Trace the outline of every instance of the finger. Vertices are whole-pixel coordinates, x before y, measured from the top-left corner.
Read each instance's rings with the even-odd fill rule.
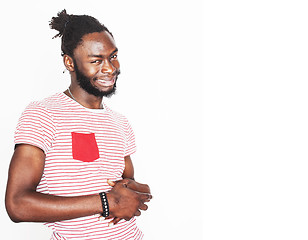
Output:
[[[106,220],[114,218],[115,217],[110,215],[107,217],[105,217]]]
[[[137,191],[145,193],[151,193],[149,186],[146,184],[136,183],[140,186],[138,186],[138,190]]]
[[[133,180],[129,180],[131,181],[128,181],[127,185],[129,189],[130,188],[132,190],[139,192],[146,193],[150,193],[150,189],[148,185],[146,184],[142,184]]]
[[[121,220],[121,218],[115,217],[113,220],[108,223],[108,226],[111,227],[116,224]]]
[[[119,183],[123,185],[125,187],[127,187],[129,180],[130,179],[125,179],[114,181],[107,179],[107,183],[111,186],[113,187],[117,184]]]
[[[108,217],[104,217],[101,215],[97,218],[101,221],[106,220],[114,218],[114,216],[110,215]]]
[[[110,186],[114,187],[116,183],[115,182],[108,179],[107,178],[107,182]]]
[[[145,204],[140,204],[139,207],[140,210],[142,210],[146,211],[148,208],[149,207]]]
[[[114,224],[116,224],[123,218],[117,218],[114,220]]]
[[[152,199],[152,195],[150,194],[143,193],[139,193],[139,199],[144,202],[148,202]]]
[[[141,214],[140,210],[137,210],[135,214],[135,216],[140,216]]]

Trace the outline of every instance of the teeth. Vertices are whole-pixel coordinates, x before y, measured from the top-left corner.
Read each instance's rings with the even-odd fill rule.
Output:
[[[114,79],[109,80],[105,80],[99,79],[100,80],[96,80],[102,83],[112,82],[113,80]]]
[[[113,85],[114,83],[114,79],[108,80],[106,80],[98,79],[97,82],[102,85],[109,86]]]

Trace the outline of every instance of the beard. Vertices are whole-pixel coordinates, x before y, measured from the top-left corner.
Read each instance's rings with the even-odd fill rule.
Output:
[[[111,89],[107,91],[101,91],[91,84],[90,80],[92,79],[90,78],[85,76],[79,69],[75,60],[73,60],[74,62],[76,76],[78,85],[84,90],[88,93],[97,97],[110,97],[116,93],[116,84],[118,77],[119,73],[120,75],[120,70],[117,70],[115,74],[116,76],[115,82],[112,88],[113,89]]]

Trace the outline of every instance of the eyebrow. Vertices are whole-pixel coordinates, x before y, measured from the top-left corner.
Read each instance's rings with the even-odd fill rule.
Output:
[[[93,54],[95,55],[88,55],[88,57],[94,57],[103,58],[103,55],[97,55]],[[118,48],[116,48],[110,55],[110,56],[114,55],[114,53],[118,52]]]

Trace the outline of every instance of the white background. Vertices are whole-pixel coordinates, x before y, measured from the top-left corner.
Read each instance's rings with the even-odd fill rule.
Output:
[[[307,111],[307,66],[308,62],[307,5],[304,1],[277,1],[273,0],[245,1],[192,1],[107,1],[80,1],[11,1],[1,5],[1,98],[1,154],[0,195],[4,197],[9,161],[13,151],[13,133],[20,113],[31,100],[40,99],[59,91],[64,91],[69,84],[69,75],[61,73],[64,69],[60,55],[60,39],[51,39],[56,32],[48,28],[48,21],[65,7],[69,13],[93,15],[106,25],[114,34],[118,47],[122,73],[119,78],[117,95],[108,100],[109,105],[129,118],[135,131],[138,147],[134,160],[136,180],[150,184],[154,197],[147,210],[137,221],[148,239],[307,239],[308,210],[307,173],[308,116]],[[13,224],[6,215],[3,200],[0,206],[1,233],[9,239],[48,239],[51,233],[40,224],[29,223]]]
[[[147,239],[189,239],[200,239],[202,231],[201,196],[202,132],[201,128],[202,120],[202,94],[201,85],[203,81],[201,74],[202,66],[202,38],[202,15],[201,2],[182,3],[175,1],[101,1],[17,1],[7,2],[1,6],[1,51],[2,83],[1,106],[3,110],[1,123],[1,200],[4,196],[8,166],[13,150],[13,134],[18,119],[25,106],[32,100],[41,99],[54,93],[66,90],[70,82],[69,73],[62,74],[64,68],[60,54],[60,39],[51,39],[57,32],[49,28],[49,20],[63,9],[72,14],[87,14],[95,17],[105,24],[114,35],[119,51],[119,59],[121,66],[121,74],[118,81],[118,94],[107,100],[109,106],[127,116],[135,131],[138,150],[132,158],[134,162],[136,180],[150,185],[154,198],[149,205],[149,210],[138,219],[138,224],[145,234]],[[31,223],[15,224],[10,221],[5,211],[3,201],[1,201],[1,232],[10,239],[50,239],[50,231],[39,223]]]

